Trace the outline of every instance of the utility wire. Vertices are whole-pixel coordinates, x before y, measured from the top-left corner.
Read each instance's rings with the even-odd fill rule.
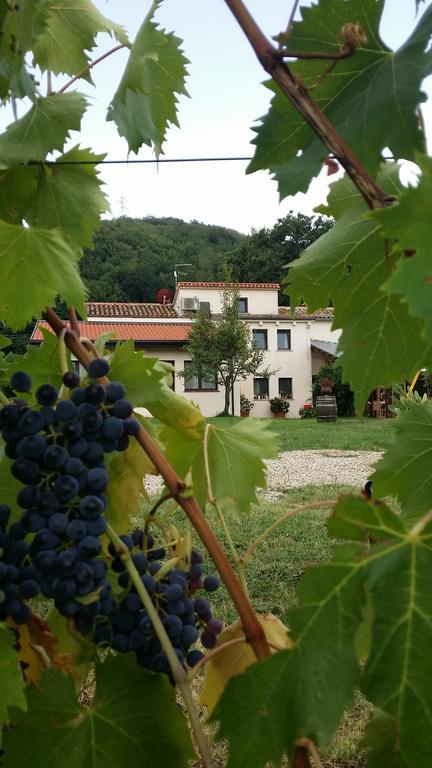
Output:
[[[30,161],[27,165],[91,165],[114,164],[132,165],[133,164],[151,164],[174,163],[220,162],[245,161],[250,161],[253,157],[245,156],[237,156],[235,157],[195,157],[181,158],[137,159],[128,160],[124,159],[84,160],[58,160]]]

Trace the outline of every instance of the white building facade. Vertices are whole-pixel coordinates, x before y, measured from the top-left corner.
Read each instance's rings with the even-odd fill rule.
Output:
[[[263,367],[274,372],[268,377],[249,377],[236,383],[234,391],[234,412],[239,415],[241,393],[254,402],[253,417],[271,418],[270,399],[282,395],[290,401],[289,418],[298,418],[300,409],[312,396],[312,376],[317,373],[322,364],[335,358],[339,331],[331,330],[333,310],[329,308],[309,314],[306,307],[297,307],[292,314],[290,308],[278,306],[278,283],[238,283],[234,285],[239,294],[239,308],[242,319],[249,327],[256,344],[264,353]],[[221,314],[223,292],[226,287],[223,283],[195,282],[179,282],[171,304],[152,304],[93,302],[87,304],[88,321],[81,323],[82,335],[93,340],[109,330],[119,340],[133,339],[137,350],[170,363],[174,368],[173,386],[176,391],[198,404],[204,415],[213,416],[221,412],[224,405],[224,390],[214,380],[206,381],[199,377],[187,376],[187,366],[191,356],[186,352],[185,344],[199,310],[216,319]],[[45,322],[39,322],[34,331],[30,342],[39,344],[42,339],[40,327],[46,327]]]

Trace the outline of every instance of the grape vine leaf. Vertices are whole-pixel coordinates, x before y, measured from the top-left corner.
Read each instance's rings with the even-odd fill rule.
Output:
[[[409,189],[401,194],[398,203],[380,211],[374,211],[371,215],[382,225],[385,236],[390,239],[398,239],[396,250],[401,257],[397,263],[394,271],[384,285],[384,289],[401,295],[403,301],[407,303],[411,315],[424,319],[429,334],[432,338],[432,267],[430,255],[430,244],[432,240],[432,223],[430,215],[430,201],[432,197],[432,158],[417,156],[417,163],[421,169],[422,173],[418,186]],[[404,258],[400,251],[410,251],[410,258]]]
[[[374,494],[378,497],[390,495],[396,497],[402,505],[403,514],[408,517],[413,517],[425,512],[431,508],[432,483],[432,402],[428,401],[422,403],[413,403],[409,409],[398,417],[395,426],[396,438],[377,465],[375,471],[371,477],[373,482]]]
[[[169,124],[178,126],[177,115],[177,94],[187,95],[185,87],[186,67],[187,61],[180,47],[182,41],[171,33],[167,33],[154,23],[153,16],[161,1],[157,0],[153,4],[140,29],[131,50],[128,62],[123,77],[108,109],[107,119],[115,122],[120,135],[126,138],[130,151],[137,153],[143,143],[153,147],[157,156],[162,152],[162,147]]]
[[[305,302],[311,311],[328,305],[331,300],[334,307],[333,329],[343,329],[338,345],[345,378],[355,391],[360,409],[375,386],[389,386],[394,382],[409,378],[431,358],[431,347],[425,343],[423,321],[411,315],[399,297],[383,291],[381,287],[391,274],[397,258],[392,252],[387,254],[380,223],[369,217],[369,209],[361,196],[354,188],[349,179],[344,178],[333,185],[325,212],[335,217],[336,224],[304,251],[300,259],[290,267],[286,281],[293,303]],[[387,168],[379,178],[382,187],[391,193],[397,193],[401,188],[394,176],[394,169]]]
[[[233,677],[240,674],[256,662],[256,658],[250,644],[246,638],[239,619],[233,624],[224,628],[218,637],[216,647],[242,638],[244,642],[239,642],[220,651],[214,656],[209,659],[205,666],[205,683],[199,698],[199,703],[207,708],[211,714],[228,682]],[[258,618],[268,642],[272,644],[272,651],[290,648],[293,644],[289,636],[288,630],[279,618],[270,613],[259,617]]]
[[[11,124],[7,128],[0,136],[0,168],[4,169],[22,163],[26,163],[30,160],[43,160],[47,154],[55,150],[61,150],[70,131],[80,129],[81,119],[86,108],[86,100],[80,93],[55,94],[45,97],[39,97],[31,108],[23,117]]]
[[[77,75],[86,67],[91,59],[86,53],[95,47],[95,39],[98,33],[108,33],[115,37],[118,42],[126,46],[130,43],[123,27],[111,21],[101,14],[90,0],[56,0],[50,3],[46,29],[39,37],[34,47],[35,61],[42,70],[50,70],[55,74],[65,73],[71,75]],[[87,71],[81,76],[90,79]]]
[[[142,351],[135,352],[133,340],[117,343],[113,354],[110,360],[110,379],[122,382],[126,389],[126,397],[133,406],[146,407],[148,401],[159,398],[159,393],[165,382],[165,372],[158,364],[157,358],[146,357]]]
[[[131,528],[131,515],[136,519],[140,517],[140,503],[145,495],[145,491],[143,482],[145,474],[154,474],[156,471],[150,459],[135,439],[131,439],[126,451],[115,453],[109,463],[109,484],[106,492],[108,505],[105,515],[118,534],[128,533]],[[134,414],[139,421],[144,421],[139,415]]]
[[[15,371],[25,370],[32,377],[32,392],[35,392],[38,387],[45,383],[49,383],[59,388],[62,382],[62,374],[59,351],[60,342],[57,336],[52,332],[45,328],[40,328],[43,338],[43,343],[39,345],[28,344],[24,355],[15,356],[8,364],[8,379]],[[70,366],[70,354],[68,350],[66,352],[67,360]]]
[[[126,765],[130,768],[163,768],[170,764],[183,768],[194,755],[184,716],[176,703],[174,691],[165,676],[149,673],[138,667],[133,654],[108,659],[102,664],[96,665],[96,691],[94,699],[88,707],[82,707],[77,702],[72,679],[55,670],[44,672],[40,689],[28,685],[27,692],[28,713],[14,718],[18,725],[4,736],[5,753],[4,768],[28,768],[29,754],[28,745],[31,744],[32,765],[47,768],[78,768],[115,768]]]
[[[59,295],[70,305],[75,306],[85,317],[85,288],[78,270],[78,253],[63,237],[60,230],[21,226],[0,221],[0,259],[2,266],[2,280],[0,288],[0,317],[13,329],[19,329],[36,317],[40,316],[47,306],[52,306]]]
[[[25,59],[26,53],[31,50],[34,40],[43,30],[46,22],[47,8],[46,0],[36,3],[31,0],[23,0],[12,5],[3,2],[0,12],[0,98],[5,99],[11,94],[16,98],[28,97],[34,99],[35,87],[34,77],[27,71]]]
[[[367,169],[373,174],[378,170],[383,148],[389,147],[394,156],[414,159],[415,151],[424,151],[424,138],[415,110],[426,97],[420,89],[422,81],[432,70],[432,57],[430,51],[426,52],[432,33],[432,7],[427,8],[409,39],[395,53],[386,47],[379,37],[379,28],[385,0],[322,0],[317,4],[301,10],[302,20],[294,23],[287,45],[293,51],[339,51],[342,40],[340,33],[343,24],[359,23],[367,37],[367,43],[357,49],[353,56],[337,62],[331,73],[320,80],[328,65],[326,61],[304,60],[289,64],[290,69],[308,88],[313,86],[312,97]],[[267,86],[275,92],[270,109],[256,130],[256,152],[248,170],[271,169],[277,179],[281,198],[307,189],[312,177],[318,173],[328,151],[316,134],[300,117],[296,109],[273,82]]]
[[[99,225],[101,214],[109,209],[109,204],[101,188],[94,163],[101,161],[106,155],[96,155],[89,150],[75,147],[58,158],[59,162],[70,163],[72,165],[45,165],[39,169],[38,185],[33,204],[26,218],[33,225],[47,229],[56,228],[60,229],[67,240],[78,248],[92,245],[92,235]]]
[[[39,171],[37,166],[14,166],[16,167],[0,170],[0,219],[13,224],[20,224],[29,208],[36,194]]]
[[[211,718],[220,721],[220,736],[230,739],[230,768],[247,764],[253,768],[261,768],[269,761],[279,762],[284,752],[291,754],[296,740],[301,736],[311,737],[319,746],[327,744],[358,680],[368,700],[397,720],[395,751],[400,759],[391,764],[394,768],[411,765],[426,768],[430,759],[430,735],[432,720],[432,692],[430,688],[432,658],[428,650],[432,640],[432,523],[425,521],[424,528],[408,529],[400,516],[381,503],[373,504],[361,498],[344,497],[334,508],[330,526],[331,534],[347,541],[337,546],[332,561],[308,570],[299,586],[298,595],[300,607],[291,612],[290,621],[294,650],[279,653],[253,666],[244,674],[230,681]],[[366,599],[365,586],[370,594],[374,616],[370,652],[365,665],[359,668],[355,656],[355,640]]]
[[[230,755],[227,768],[238,768],[247,764],[249,768],[262,768],[269,762],[279,765],[283,754],[291,755],[296,741],[300,736],[309,736],[319,745],[328,743],[345,709],[352,703],[354,690],[359,681],[360,671],[355,649],[355,634],[361,622],[365,575],[361,558],[365,545],[361,543],[337,547],[332,561],[309,569],[300,583],[298,593],[300,607],[291,612],[289,623],[291,636],[294,641],[294,649],[279,652],[254,665],[243,674],[235,677],[229,682],[210,719],[219,722],[218,738],[228,738]]]
[[[19,663],[17,652],[14,647],[15,639],[13,633],[4,623],[0,622],[0,674],[2,694],[0,698],[0,741],[1,739],[1,726],[9,721],[9,708],[13,707],[25,710],[27,705],[24,689],[24,682]]]
[[[367,761],[367,768],[396,768],[406,768],[406,763],[395,759],[395,746],[397,743],[397,721],[385,713],[378,711],[375,715],[368,723],[363,737],[360,743],[359,747],[361,751],[366,753]]]
[[[200,504],[205,505],[209,500],[209,485],[206,470],[205,445],[207,451],[211,490],[214,498],[221,502],[233,504],[238,512],[246,513],[252,504],[257,502],[256,487],[266,487],[266,469],[263,459],[276,457],[279,443],[278,436],[264,423],[258,420],[245,419],[222,427],[213,423],[201,424],[199,440],[194,436],[185,437],[180,441],[176,431],[166,427],[161,430],[161,438],[165,445],[167,458],[183,479],[190,473],[194,494]]]
[[[27,683],[39,684],[43,672],[49,667],[56,667],[68,674],[72,674],[73,662],[73,656],[69,653],[61,652],[58,647],[58,639],[44,619],[34,613],[26,624],[16,625],[10,618],[7,623],[13,628],[16,635],[19,649],[18,654],[19,661],[22,666],[24,678]]]

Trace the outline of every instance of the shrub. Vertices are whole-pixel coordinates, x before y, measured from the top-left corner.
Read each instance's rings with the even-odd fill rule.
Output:
[[[275,397],[270,400],[270,408],[273,413],[282,413],[287,414],[289,410],[290,406],[290,402],[285,398],[279,397]]]
[[[249,400],[242,392],[240,395],[240,410],[243,411],[250,411],[254,408],[254,404],[253,401]]]

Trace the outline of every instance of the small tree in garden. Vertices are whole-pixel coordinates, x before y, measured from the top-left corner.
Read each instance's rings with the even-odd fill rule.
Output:
[[[221,317],[214,320],[200,312],[190,334],[186,348],[192,358],[187,373],[204,377],[210,380],[216,376],[218,382],[225,390],[223,415],[228,415],[230,408],[234,415],[234,386],[236,382],[252,375],[268,376],[270,371],[262,369],[264,354],[255,346],[250,329],[239,315],[239,293],[234,286],[223,291]]]

